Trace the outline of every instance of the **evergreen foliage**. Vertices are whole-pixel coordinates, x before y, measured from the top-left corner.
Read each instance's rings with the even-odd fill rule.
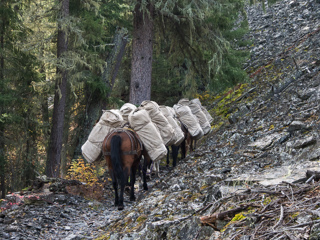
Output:
[[[168,65],[173,79],[178,75],[179,83],[175,86],[179,86],[175,92],[180,92],[180,96],[194,97],[197,92],[202,92],[208,90],[218,92],[239,82],[246,81],[246,75],[242,68],[242,64],[248,56],[248,54],[236,49],[238,44],[235,40],[240,39],[247,30],[246,17],[243,10],[244,2],[232,0],[224,1],[175,1],[163,1],[155,3],[158,14],[156,32],[155,47],[155,62],[158,62],[157,58],[167,58],[170,63]],[[239,22],[236,29],[235,24],[241,15],[243,22]],[[158,79],[158,71],[154,72],[153,79]],[[153,94],[159,90],[156,83]],[[155,63],[154,71],[158,66]]]
[[[2,1],[0,7],[0,28],[1,42],[0,57],[1,61],[0,88],[0,135],[1,171],[0,175],[5,177],[5,181],[1,183],[2,194],[6,191],[10,191],[24,187],[29,184],[35,173],[36,166],[39,159],[37,148],[39,133],[38,131],[40,124],[37,117],[37,100],[31,85],[31,81],[38,82],[40,77],[37,71],[39,63],[33,54],[23,52],[16,44],[26,37],[30,31],[20,19],[19,10],[25,8],[24,4],[20,2],[19,4],[14,1]]]
[[[63,21],[62,25],[69,38],[68,50],[59,60],[56,55],[57,21],[59,6],[56,0],[24,0],[17,2],[13,0],[3,0],[0,5],[0,31],[5,40],[0,47],[0,59],[4,59],[4,65],[0,65],[0,177],[4,176],[10,191],[16,191],[28,185],[36,173],[43,174],[45,167],[45,162],[51,126],[53,104],[54,84],[57,78],[56,67],[68,70],[68,87],[70,91],[68,98],[68,110],[66,116],[64,143],[66,147],[66,168],[70,165],[75,147],[86,118],[91,117],[86,114],[91,102],[100,102],[105,103],[105,108],[119,108],[124,102],[128,102],[131,58],[130,39],[132,32],[133,11],[137,1],[95,0],[70,0],[70,16]],[[247,28],[245,15],[242,10],[244,5],[243,1],[229,0],[199,0],[195,1],[179,0],[168,0],[166,1],[151,1],[155,7],[155,15],[152,87],[152,99],[160,104],[173,105],[182,97],[193,97],[196,93],[208,90],[217,91],[245,80],[246,76],[240,68],[247,55],[237,49],[238,45],[247,45],[239,40]],[[128,28],[128,45],[114,88],[102,79],[106,66],[106,61],[114,48],[113,41],[115,33],[118,28]],[[141,1],[143,11],[149,1]],[[241,15],[243,22],[237,22]]]

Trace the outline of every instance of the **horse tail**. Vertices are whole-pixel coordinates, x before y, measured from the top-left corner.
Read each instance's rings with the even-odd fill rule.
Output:
[[[112,165],[116,175],[115,177],[119,179],[120,181],[121,182],[123,178],[123,169],[121,163],[121,148],[122,140],[120,136],[118,135],[114,135],[111,139],[111,157]]]

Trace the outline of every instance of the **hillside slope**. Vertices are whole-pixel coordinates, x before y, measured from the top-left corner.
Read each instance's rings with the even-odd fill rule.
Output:
[[[7,239],[131,239],[200,239],[320,239],[320,203],[319,199],[320,145],[319,139],[320,121],[320,4],[319,0],[282,0],[264,10],[259,6],[248,6],[247,10],[250,29],[244,40],[249,40],[253,43],[243,49],[251,50],[251,59],[243,65],[250,76],[250,81],[227,91],[221,95],[203,99],[214,119],[213,132],[201,140],[194,152],[178,162],[177,167],[173,169],[162,166],[160,178],[154,177],[149,182],[149,191],[137,190],[137,200],[131,203],[125,195],[125,209],[121,212],[114,207],[111,186],[107,191],[108,197],[104,202],[88,201],[81,197],[64,194],[53,195],[50,201],[34,201],[14,205],[9,209],[0,212],[0,239]],[[19,196],[12,194],[13,201],[19,201]]]
[[[320,51],[320,3],[316,1],[293,1],[285,0],[268,7],[265,12],[261,7],[253,6],[247,8],[250,32],[245,38],[252,40],[253,44],[249,46],[252,58],[244,65],[251,78],[249,82],[212,99],[205,99],[215,120],[216,128],[210,136],[202,140],[196,151],[180,162],[174,170],[162,178],[132,207],[125,209],[118,221],[112,222],[106,229],[111,239],[268,239],[276,238],[291,239],[318,239],[320,210],[318,208],[319,184],[316,177],[308,178],[316,171],[320,171],[319,162],[320,153],[319,149]]]

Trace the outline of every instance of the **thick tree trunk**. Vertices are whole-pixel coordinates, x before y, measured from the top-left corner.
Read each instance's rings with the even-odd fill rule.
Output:
[[[1,187],[0,188],[1,194],[0,198],[5,198],[6,191],[5,182],[5,168],[6,164],[4,148],[4,128],[2,123],[0,123],[0,183]],[[0,115],[1,113],[1,108],[0,110]],[[1,82],[1,78],[0,80]]]
[[[5,189],[6,191],[5,184],[5,164],[6,166],[4,147],[5,146],[4,141],[4,124],[0,122],[0,182],[1,186],[0,188],[1,194],[1,198],[5,198]],[[0,82],[0,86],[1,86],[5,83],[3,83],[4,79],[4,57],[2,54],[4,47],[4,40],[5,20],[3,16],[2,20],[2,24],[0,34]],[[3,112],[2,106],[0,104],[0,117]],[[0,94],[2,93],[3,87],[1,87]]]
[[[52,127],[50,139],[49,144],[48,156],[46,168],[46,175],[49,177],[58,177],[60,172],[61,154],[63,135],[64,119],[66,98],[67,88],[67,71],[58,67],[57,70],[57,79],[55,88],[54,107],[52,121]],[[67,51],[67,47],[68,43],[67,38],[67,33],[58,25],[57,53],[58,60]],[[69,0],[61,0],[61,17],[62,19],[69,16]]]
[[[6,166],[4,151],[3,134],[4,129],[3,128],[1,123],[0,125],[0,183],[1,187],[0,188],[1,194],[0,198],[5,198],[6,191],[5,182],[5,164]]]
[[[34,139],[32,135],[32,132],[30,135],[29,133],[37,130],[33,129],[32,125],[29,120],[30,120],[28,115],[27,115],[25,116],[24,116],[26,123],[26,143],[25,154],[23,162],[24,165],[22,174],[21,181],[24,185],[24,187],[30,185],[32,180],[34,180],[35,174],[34,169],[32,164],[32,160],[35,156],[33,155],[34,149]]]
[[[102,77],[103,82],[109,87],[109,92],[113,92],[112,91],[117,74],[124,54],[128,39],[127,38],[127,30],[123,28],[118,28],[115,34],[114,41],[114,46],[112,50],[108,56],[106,62],[107,62],[107,66],[104,70]],[[96,101],[88,97],[88,101],[86,114],[84,122],[82,126],[78,143],[74,153],[74,158],[77,159],[81,154],[81,147],[87,139],[92,129],[96,122],[100,117],[102,113],[102,109],[106,109],[106,105],[100,100]],[[90,96],[90,93],[87,94]]]
[[[39,94],[39,98],[41,102],[42,123],[42,135],[43,143],[45,147],[45,151],[47,155],[48,153],[48,143],[50,135],[49,113],[48,94],[47,92],[46,92]],[[44,66],[43,66],[40,71],[44,76],[43,81],[47,80],[46,79],[45,75]]]
[[[136,105],[140,105],[142,101],[151,99],[151,85],[152,63],[153,41],[153,15],[154,11],[152,3],[147,5],[150,14],[144,13],[140,11],[141,0],[139,0],[135,8],[134,15],[134,27],[132,49],[131,79],[130,90],[130,102]]]
[[[72,111],[72,106],[74,103],[73,99],[71,96],[70,91],[71,93],[70,85],[68,85],[67,88],[67,92],[68,100],[66,104],[65,110],[64,127],[63,136],[63,140],[61,154],[61,165],[60,170],[61,168],[60,174],[61,172],[61,178],[65,178],[65,177],[67,174],[67,152],[68,146],[69,130],[70,122]]]

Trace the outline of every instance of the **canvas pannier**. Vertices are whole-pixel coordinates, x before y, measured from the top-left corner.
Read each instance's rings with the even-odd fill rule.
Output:
[[[173,144],[174,140],[174,130],[173,128],[161,111],[160,112],[159,106],[156,102],[147,100],[141,103],[141,107],[147,111],[150,117],[152,122],[156,125],[159,131],[165,146],[170,146]]]
[[[177,104],[185,106],[188,106],[189,104],[189,99],[185,98],[183,98],[179,100]]]
[[[197,118],[202,129],[205,135],[209,133],[211,129],[211,126],[206,116],[199,105],[197,103],[190,101],[188,106],[189,106],[192,112]]]
[[[196,139],[200,139],[204,134],[202,129],[199,123],[197,118],[192,113],[191,109],[186,105],[176,104],[172,107],[175,111],[179,120],[184,124],[191,136],[195,138]]]
[[[203,107],[199,99],[197,98],[193,99],[190,101],[196,103],[199,105],[206,116],[209,123],[211,124],[213,120],[212,116],[210,114],[205,107]]]
[[[166,106],[162,106],[164,105],[160,106],[159,107],[161,111],[167,119],[169,123],[170,123],[174,130],[174,140],[173,145],[177,146],[181,144],[181,143],[184,139],[184,134],[179,123],[177,118],[174,116],[174,112],[173,108]]]
[[[113,109],[111,110],[103,110],[103,113],[101,117],[100,118],[99,123],[103,125],[109,126],[113,128],[121,127],[122,123],[123,125],[123,121],[124,121],[119,109]]]
[[[124,121],[127,122],[128,122],[128,117],[131,112],[137,109],[138,108],[134,105],[130,103],[125,103],[120,109],[120,111]]]
[[[93,128],[89,135],[88,139],[85,144],[83,144],[81,148],[82,152],[82,154],[89,163],[91,163],[99,159],[102,149],[102,144],[104,140],[105,137],[114,129],[118,127],[121,127],[123,123],[124,122],[119,110],[113,109],[115,110],[103,110],[103,113],[99,121]]]
[[[132,111],[128,117],[129,124],[137,133],[141,140],[142,140],[143,144],[151,159],[151,160],[156,161],[162,158],[167,155],[167,150],[162,140],[162,138],[157,128],[153,122],[152,122],[150,117],[148,113],[145,109],[139,107],[136,110]]]
[[[102,153],[101,149],[102,147],[102,143],[93,143],[88,140],[82,145],[82,147],[81,148],[83,157],[90,163],[91,163],[95,161],[100,158]]]

